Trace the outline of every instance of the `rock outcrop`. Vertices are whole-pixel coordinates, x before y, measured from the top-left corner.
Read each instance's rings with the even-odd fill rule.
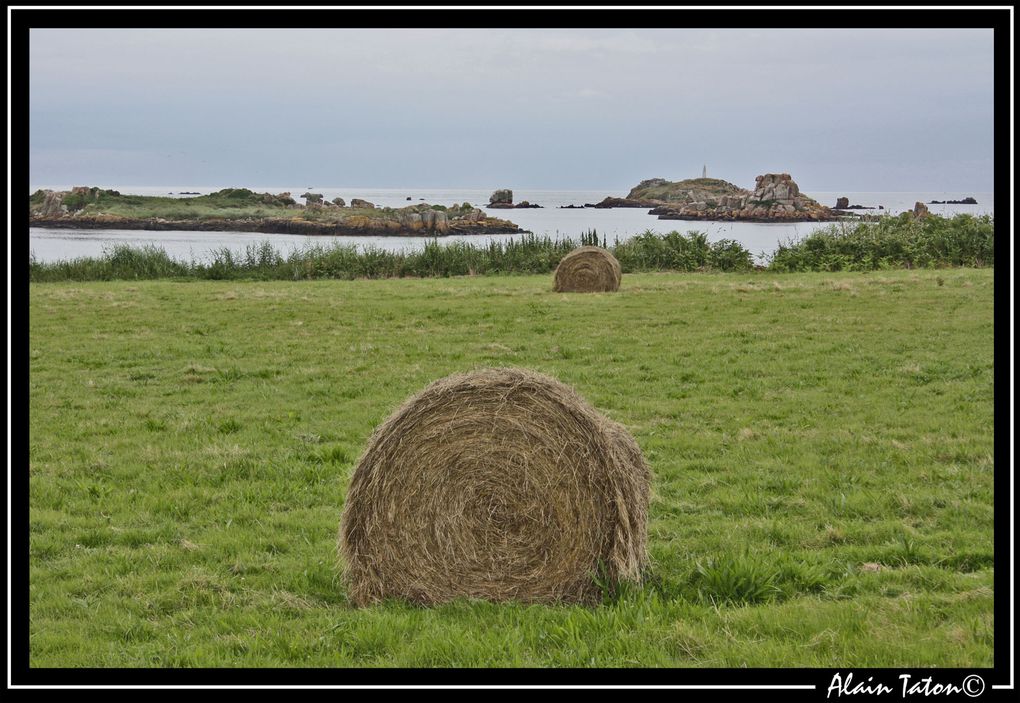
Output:
[[[654,207],[662,203],[662,201],[651,201],[643,199],[620,198],[609,196],[598,203],[593,205],[586,204],[585,207],[601,208],[645,208]]]
[[[915,218],[922,219],[929,216],[929,211],[927,207],[923,202],[917,201],[912,211]]]
[[[37,212],[45,216],[58,216],[68,212],[68,208],[62,202],[64,193],[59,191],[46,190],[42,206]]]
[[[975,198],[971,197],[967,197],[960,200],[946,200],[944,201],[933,200],[928,204],[959,204],[974,205],[978,204]]]
[[[679,205],[670,204],[653,208],[649,213],[658,215],[660,219],[697,220],[734,220],[767,222],[778,221],[825,221],[837,219],[837,213],[801,193],[796,182],[787,173],[758,175],[754,191],[732,192]]]
[[[498,208],[513,207],[513,194],[511,189],[497,189],[491,194],[489,201],[489,208]]]
[[[359,209],[374,209],[375,205],[368,201],[358,198],[352,198],[350,206],[352,208]]]
[[[337,197],[332,200],[333,204],[341,208],[346,207],[346,203],[344,199],[340,197]]]
[[[542,208],[543,206],[536,204],[532,204],[525,200],[515,204],[513,202],[513,194],[511,189],[500,189],[493,192],[490,198],[488,207],[498,209],[515,209]]]
[[[858,204],[851,205],[847,197],[839,197],[837,200],[836,205],[831,209],[840,211],[847,210],[861,210],[882,209],[882,205],[877,207],[871,206],[865,206]]]

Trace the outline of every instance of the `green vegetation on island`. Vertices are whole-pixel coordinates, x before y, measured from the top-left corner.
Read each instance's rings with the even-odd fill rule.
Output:
[[[643,181],[630,190],[626,198],[634,200],[651,201],[655,204],[675,202],[692,202],[696,200],[706,200],[717,199],[723,196],[744,193],[744,189],[722,179],[706,178],[698,178],[681,180],[672,182],[662,178],[651,178]]]
[[[238,231],[332,235],[434,235],[520,232],[520,228],[511,222],[488,216],[485,212],[466,203],[449,206],[421,204],[401,208],[377,207],[366,201],[354,199],[349,207],[341,198],[323,202],[321,196],[306,198],[306,205],[301,205],[288,194],[257,193],[245,188],[228,188],[204,196],[178,197],[127,195],[94,187],[77,187],[69,191],[38,190],[29,197],[29,222],[31,226],[84,228],[110,228],[156,230]]]

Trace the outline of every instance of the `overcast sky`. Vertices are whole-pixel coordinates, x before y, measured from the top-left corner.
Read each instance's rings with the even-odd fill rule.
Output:
[[[993,73],[992,30],[101,30],[32,30],[30,34],[30,179],[32,184],[245,186],[304,185],[326,186],[598,189],[622,194],[643,178],[694,178],[706,163],[710,174],[749,188],[758,173],[787,171],[808,191],[990,191],[993,185]]]

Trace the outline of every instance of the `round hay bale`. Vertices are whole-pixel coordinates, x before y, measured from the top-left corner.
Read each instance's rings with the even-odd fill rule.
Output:
[[[424,604],[440,603],[461,597],[534,603],[597,602],[606,584],[639,580],[646,560],[647,511],[651,474],[639,448],[626,429],[597,412],[572,389],[550,377],[526,369],[482,369],[438,380],[408,400],[376,429],[354,471],[340,523],[339,544],[350,600],[360,606],[393,597]]]
[[[585,246],[573,250],[561,260],[555,272],[554,287],[555,292],[610,292],[619,290],[622,274],[619,262],[608,250],[595,246]]]

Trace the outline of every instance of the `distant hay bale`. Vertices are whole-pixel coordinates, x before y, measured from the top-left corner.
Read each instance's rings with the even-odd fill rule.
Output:
[[[584,246],[571,251],[561,260],[555,272],[554,287],[555,292],[610,292],[619,290],[622,274],[619,262],[608,250],[595,246]]]
[[[651,473],[637,444],[625,428],[601,415],[569,387],[550,377],[523,369],[485,369],[439,379],[405,402],[374,433],[354,472],[340,522],[339,547],[350,598],[358,606],[392,597],[433,605],[460,597],[536,603],[597,602],[605,586],[639,579],[646,560],[647,511]]]

